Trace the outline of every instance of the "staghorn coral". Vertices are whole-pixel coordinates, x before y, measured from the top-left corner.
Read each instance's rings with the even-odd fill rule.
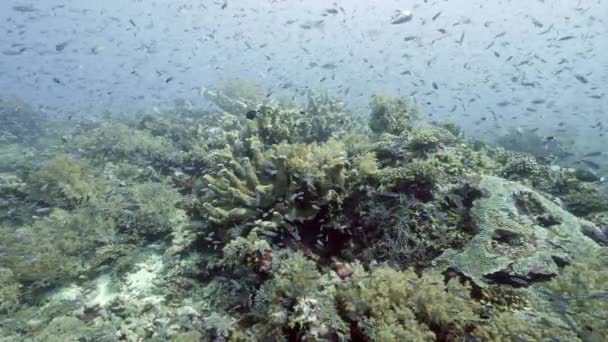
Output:
[[[410,129],[413,122],[419,118],[420,113],[409,104],[405,99],[401,98],[378,96],[374,96],[370,101],[371,111],[369,121],[369,127],[374,133],[378,134],[387,133],[397,135]]]

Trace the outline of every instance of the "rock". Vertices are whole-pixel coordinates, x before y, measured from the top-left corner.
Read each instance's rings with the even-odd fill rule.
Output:
[[[572,215],[557,204],[534,190],[519,183],[492,176],[480,176],[479,188],[488,195],[475,200],[470,214],[477,233],[463,248],[446,250],[435,262],[437,266],[449,268],[463,274],[481,287],[496,283],[524,287],[532,283],[549,279],[558,274],[559,268],[568,263],[579,255],[591,253],[601,247],[594,240],[588,237],[589,231],[597,230],[596,226],[592,223]]]

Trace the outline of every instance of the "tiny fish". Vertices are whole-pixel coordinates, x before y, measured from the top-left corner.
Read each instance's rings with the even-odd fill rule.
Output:
[[[436,90],[438,90],[438,84],[437,86],[436,82],[432,82],[432,87]]]
[[[581,163],[595,170],[597,170],[601,168],[602,167],[598,164],[592,161],[586,159],[582,159],[577,162],[577,163]]]
[[[165,81],[165,83],[167,83],[171,82],[174,78],[175,77],[168,77]]]
[[[222,11],[223,10],[227,8],[227,2],[224,2],[221,7]]]
[[[593,152],[588,153],[584,155],[583,154],[583,158],[592,157],[596,157],[600,156],[604,154],[604,152],[600,151],[595,151]]]
[[[576,74],[574,75],[576,79],[580,82],[584,84],[587,84],[588,82],[588,80],[583,76],[579,74]]]
[[[69,43],[69,41],[65,41],[67,42],[60,43],[55,46],[56,51],[60,52],[64,50],[67,46]]]
[[[403,24],[408,22],[412,20],[413,18],[413,14],[409,11],[400,10],[396,10],[394,14],[391,19],[391,24],[395,25],[399,24]]]
[[[331,70],[336,68],[336,64],[332,63],[326,63],[321,66],[321,68]]]
[[[463,41],[464,41],[465,33],[464,31],[463,31],[458,41],[457,41],[459,45],[462,45]]]
[[[441,11],[437,13],[432,17],[432,21],[435,21],[438,17],[439,19],[439,17],[442,13]]]
[[[133,20],[131,19],[129,19],[129,23],[134,27],[138,27],[137,26]]]
[[[38,11],[32,6],[28,5],[26,6],[14,6],[11,8],[15,11],[23,13],[34,12]]]
[[[23,47],[18,50],[6,50],[2,52],[5,55],[10,56],[14,56],[22,54],[23,52],[27,50],[27,48]]]
[[[558,39],[560,41],[564,41],[574,39],[575,37],[571,35],[567,35],[569,36],[565,36]]]
[[[544,26],[540,21],[534,18],[532,18],[532,23],[533,21],[534,26],[541,28]]]

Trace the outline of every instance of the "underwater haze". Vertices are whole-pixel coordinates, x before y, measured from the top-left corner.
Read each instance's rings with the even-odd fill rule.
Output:
[[[403,1],[238,0],[102,0],[3,0],[0,6],[0,341],[585,341],[605,341],[608,327],[608,0],[431,0]]]

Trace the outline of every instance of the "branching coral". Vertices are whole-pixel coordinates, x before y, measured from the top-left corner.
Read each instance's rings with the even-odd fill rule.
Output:
[[[545,293],[549,298],[551,305],[551,309],[558,313],[564,322],[570,329],[577,332],[579,338],[584,341],[599,341],[608,336],[608,323],[606,319],[608,315],[608,271],[605,267],[608,263],[608,254],[605,249],[596,254],[581,258],[565,268],[559,276],[546,285]]]
[[[13,271],[17,280],[35,289],[54,285],[68,281],[75,278],[84,272],[99,265],[103,260],[94,260],[96,248],[103,244],[112,242],[107,239],[113,235],[113,227],[111,223],[103,221],[91,209],[83,208],[70,213],[59,209],[53,210],[48,217],[37,220],[30,226],[23,226],[16,230],[2,230],[6,245],[5,253],[0,256],[0,267],[6,267]]]
[[[105,123],[100,126],[83,135],[78,136],[72,144],[75,152],[83,154],[96,162],[101,164],[110,161],[114,162],[119,161],[126,161],[142,167],[151,165],[163,169],[178,165],[183,161],[183,153],[178,149],[174,145],[170,140],[162,136],[156,136],[145,130],[135,129],[121,123]]]
[[[460,225],[461,218],[456,211],[449,211],[432,203],[425,204],[411,197],[405,195],[386,193],[378,193],[371,199],[361,203],[362,218],[360,219],[361,229],[356,229],[353,239],[357,247],[356,253],[361,260],[369,263],[374,262],[385,262],[398,269],[410,267],[423,267],[448,248],[462,245],[470,236]]]
[[[328,338],[333,335],[344,336],[347,330],[346,324],[339,318],[334,302],[337,280],[329,274],[322,274],[317,270],[315,262],[307,258],[300,253],[291,253],[293,254],[280,256],[273,271],[273,278],[262,285],[256,296],[255,303],[255,312],[264,320],[260,323],[263,336],[276,338],[285,334],[302,338],[316,340]]]
[[[83,160],[72,159],[66,155],[60,155],[50,160],[42,168],[28,175],[26,178],[28,185],[28,196],[32,199],[46,204],[64,207],[72,207],[95,196],[97,191],[93,177],[89,172]]]
[[[10,313],[18,307],[19,303],[20,289],[21,285],[17,282],[12,271],[9,269],[0,267],[0,315],[3,314]]]
[[[448,130],[438,126],[427,125],[416,129],[408,136],[408,141],[406,147],[409,150],[417,154],[422,154],[434,151],[441,147],[455,142],[458,139]]]
[[[420,113],[409,104],[405,99],[380,96],[375,96],[370,100],[371,114],[370,112],[369,126],[372,131],[377,134],[388,133],[398,135],[411,128],[412,122],[419,118]]]
[[[185,213],[176,207],[181,197],[175,189],[166,184],[151,182],[137,184],[127,188],[115,188],[106,197],[106,201],[110,204],[107,209],[106,216],[111,217],[119,229],[125,233],[148,238],[164,236],[171,232],[173,228],[186,220]]]
[[[354,125],[351,115],[334,100],[324,97],[309,95],[309,101],[306,109],[286,108],[279,105],[265,105],[253,112],[249,118],[252,122],[252,134],[256,134],[265,145],[270,145],[284,142],[293,143],[321,143],[333,139],[339,139],[352,129]]]
[[[36,111],[28,104],[16,98],[0,98],[0,144],[4,144],[18,142],[26,142],[38,139],[43,131],[45,118],[42,114]]]
[[[440,170],[436,169],[429,161],[418,160],[401,167],[389,167],[379,170],[378,177],[382,185],[381,189],[384,190],[408,193],[421,200],[428,201],[433,198],[432,191],[441,179]]]
[[[225,227],[233,224],[252,223],[257,219],[273,223],[274,228],[288,227],[314,219],[331,203],[339,201],[341,193],[345,191],[347,161],[342,145],[332,140],[324,144],[280,144],[265,152],[259,150],[255,152],[252,160],[245,158],[240,162],[229,152],[223,154],[227,159],[218,173],[204,175],[208,189],[203,201],[203,212],[211,222]]]
[[[445,284],[442,275],[434,273],[424,273],[421,277],[411,270],[400,272],[384,266],[366,273],[360,265],[355,265],[353,274],[348,281],[339,288],[337,295],[342,307],[342,315],[348,317],[353,323],[354,330],[372,340],[395,341],[428,341],[450,339],[465,335],[468,325],[481,321],[476,312],[480,306],[468,296],[468,287],[459,284],[456,278]]]

